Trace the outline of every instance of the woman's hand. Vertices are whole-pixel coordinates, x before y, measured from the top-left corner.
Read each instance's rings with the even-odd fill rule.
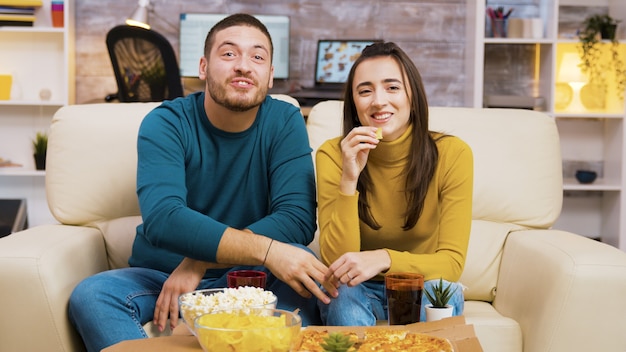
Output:
[[[338,288],[340,285],[345,284],[351,287],[359,284],[370,279],[384,271],[390,267],[391,261],[390,257],[387,251],[383,249],[358,252],[349,252],[344,254],[329,266],[328,273],[325,277],[325,282]]]
[[[353,194],[356,190],[356,185],[359,176],[366,164],[370,150],[376,148],[379,141],[376,137],[376,127],[366,126],[354,127],[341,142],[342,158],[342,177],[340,187],[341,192],[345,194]]]

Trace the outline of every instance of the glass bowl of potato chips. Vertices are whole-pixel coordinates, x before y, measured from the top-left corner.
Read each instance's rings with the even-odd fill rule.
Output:
[[[257,308],[276,308],[277,298],[271,291],[267,291],[261,288],[244,286],[236,288],[222,288],[198,290],[180,295],[179,300],[179,307],[181,316],[184,322],[192,333],[195,334],[194,325],[194,319],[203,314],[221,311],[226,309],[256,307]]]
[[[255,352],[260,351],[286,352],[290,351],[302,327],[301,317],[297,313],[279,309],[257,308],[245,308],[241,309],[229,309],[201,315],[194,320],[196,336],[204,352],[215,351]]]

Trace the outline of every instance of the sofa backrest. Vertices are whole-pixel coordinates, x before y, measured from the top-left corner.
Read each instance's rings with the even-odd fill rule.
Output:
[[[54,115],[50,130],[46,177],[46,186],[48,202],[51,212],[56,219],[63,224],[78,225],[91,224],[98,221],[140,215],[136,191],[136,178],[137,162],[136,145],[139,126],[146,114],[161,103],[111,103],[76,105],[63,107]],[[278,94],[271,97],[289,102],[299,107],[297,100],[290,96]]]
[[[473,221],[465,268],[460,281],[467,286],[464,297],[471,300],[493,301],[503,246],[509,232],[525,227],[538,228],[548,228],[555,222],[560,213],[562,201],[562,177],[559,138],[554,120],[544,113],[526,110],[443,107],[430,107],[430,129],[458,136],[471,146],[474,156],[474,180]],[[324,141],[342,134],[342,115],[343,103],[339,101],[324,101],[311,108],[307,122],[310,142],[314,153]]]
[[[103,233],[110,268],[126,267],[135,234],[136,226],[141,223],[141,219],[136,190],[136,178],[137,162],[136,145],[139,126],[146,114],[161,103],[154,103],[111,103],[76,105],[67,106],[59,109],[53,118],[50,131],[47,160],[46,181],[47,200],[51,213],[61,223],[71,225],[80,225],[96,227]],[[274,98],[286,101],[299,107],[298,100],[286,95],[272,94]]]
[[[146,114],[160,103],[103,103],[97,104],[74,105],[63,107],[54,115],[50,129],[46,171],[46,188],[48,203],[51,213],[60,223],[74,225],[84,225],[105,219],[112,219],[140,214],[136,192],[136,175],[137,163],[136,144],[139,125]]]
[[[559,137],[554,120],[544,113],[529,110],[450,107],[430,107],[430,129],[458,136],[471,146],[474,156],[474,186],[473,219],[509,223],[538,228],[548,228],[555,222],[560,213],[562,201],[562,176]],[[315,151],[326,140],[342,134],[342,115],[343,101],[324,101],[314,106],[308,116],[307,125],[311,146]]]

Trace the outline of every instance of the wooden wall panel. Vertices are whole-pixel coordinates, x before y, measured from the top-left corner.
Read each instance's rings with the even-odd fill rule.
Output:
[[[464,0],[421,0],[407,1],[385,0],[225,0],[211,1],[189,0],[152,0],[152,5],[161,18],[151,17],[152,28],[169,39],[178,54],[178,14],[184,12],[228,13],[243,12],[258,14],[278,14],[291,16],[290,63],[290,87],[313,85],[315,47],[317,40],[323,38],[377,38],[397,42],[412,57],[422,74],[431,105],[448,106],[458,106],[463,105],[465,79],[464,72],[466,9]],[[100,102],[106,95],[117,91],[105,43],[105,37],[108,30],[118,24],[123,24],[125,19],[135,8],[136,1],[92,0],[76,0],[76,55],[77,103]]]

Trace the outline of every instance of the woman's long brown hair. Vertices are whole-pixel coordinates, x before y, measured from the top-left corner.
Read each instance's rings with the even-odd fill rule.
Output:
[[[428,128],[428,104],[421,76],[417,68],[405,52],[393,42],[381,42],[372,44],[365,48],[354,64],[349,74],[344,93],[344,116],[343,127],[345,136],[355,127],[360,125],[355,105],[352,86],[356,68],[365,60],[378,57],[391,57],[398,63],[405,78],[404,85],[411,105],[409,123],[412,127],[410,160],[405,167],[404,173],[406,177],[405,191],[408,205],[405,215],[404,231],[414,227],[422,212],[428,187],[434,174],[438,160],[438,150],[435,142]],[[372,228],[377,230],[381,228],[371,213],[367,195],[374,187],[366,165],[359,177],[357,188],[359,192],[359,218]]]

